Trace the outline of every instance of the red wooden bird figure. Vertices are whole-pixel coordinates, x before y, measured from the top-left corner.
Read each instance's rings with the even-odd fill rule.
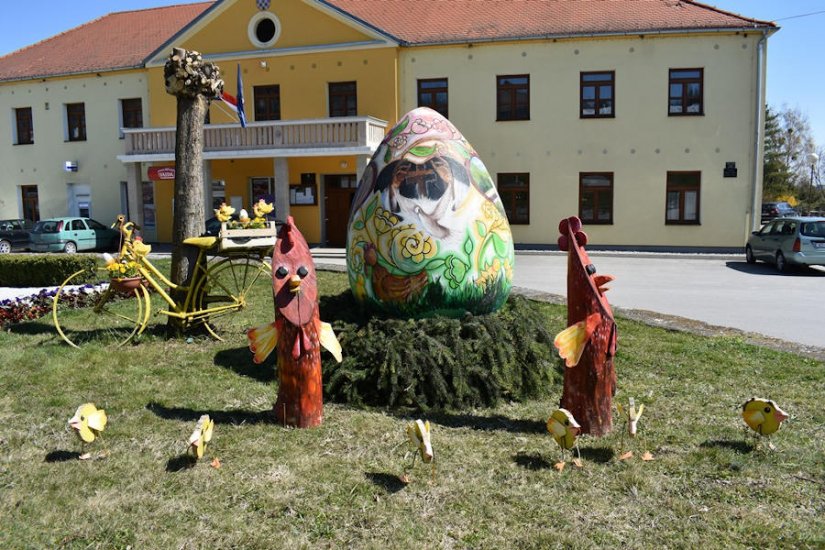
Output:
[[[275,307],[275,322],[249,330],[248,336],[255,363],[261,363],[277,346],[278,354],[279,393],[274,408],[278,421],[285,425],[303,428],[321,425],[323,413],[322,381],[320,351],[321,344],[334,355],[337,361],[341,362],[341,347],[330,325],[320,321],[315,267],[308,245],[290,215],[280,230],[272,256],[273,288]]]
[[[569,410],[581,425],[581,432],[598,436],[608,433],[612,428],[612,400],[616,387],[616,377],[613,361],[617,345],[617,330],[612,311],[604,293],[609,289],[605,285],[614,279],[609,275],[598,275],[584,248],[588,240],[580,220],[575,216],[561,221],[559,227],[561,235],[558,240],[559,248],[568,252],[567,296],[568,314],[568,327],[557,335],[554,342],[566,364],[561,407]]]

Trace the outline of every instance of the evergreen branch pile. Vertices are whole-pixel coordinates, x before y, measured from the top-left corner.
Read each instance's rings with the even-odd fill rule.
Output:
[[[331,321],[344,351],[344,361],[339,364],[324,362],[325,399],[357,405],[407,407],[419,410],[446,409],[494,405],[500,400],[522,400],[545,395],[561,377],[546,319],[534,303],[520,296],[511,296],[499,312],[482,315],[467,314],[459,319],[436,317],[417,319],[400,319],[388,318],[359,309],[350,292],[346,291],[336,296],[328,296],[321,299],[321,318]]]

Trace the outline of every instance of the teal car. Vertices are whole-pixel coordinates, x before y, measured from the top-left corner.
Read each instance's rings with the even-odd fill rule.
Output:
[[[754,231],[748,240],[745,251],[747,263],[754,263],[759,260],[775,264],[778,271],[785,273],[793,266],[825,266],[825,217],[805,217],[795,216],[778,218],[766,224],[758,231]]]
[[[30,249],[34,252],[61,252],[72,253],[85,250],[116,250],[119,243],[119,232],[100,223],[90,218],[76,217],[65,217],[37,221],[30,234]]]

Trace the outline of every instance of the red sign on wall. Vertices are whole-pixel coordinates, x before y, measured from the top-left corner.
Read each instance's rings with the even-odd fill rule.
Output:
[[[160,166],[158,167],[150,167],[148,170],[148,175],[149,179],[153,181],[168,180],[175,180],[175,166]]]

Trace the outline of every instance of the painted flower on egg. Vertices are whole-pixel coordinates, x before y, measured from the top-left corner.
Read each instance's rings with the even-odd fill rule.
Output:
[[[350,284],[356,299],[401,316],[456,315],[494,312],[504,303],[511,289],[514,258],[512,235],[501,201],[489,173],[473,148],[449,121],[430,108],[418,108],[406,114],[385,138],[365,170],[354,199],[348,227],[347,264]]]

